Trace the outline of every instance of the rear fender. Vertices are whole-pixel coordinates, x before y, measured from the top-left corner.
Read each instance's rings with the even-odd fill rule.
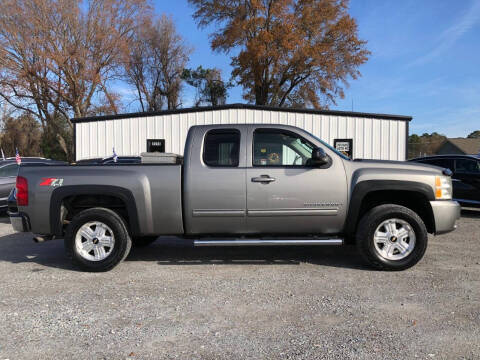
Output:
[[[50,227],[54,235],[59,236],[63,236],[63,227],[61,213],[62,202],[66,198],[73,195],[106,195],[119,198],[123,201],[126,207],[129,219],[128,225],[132,235],[136,235],[140,234],[140,228],[138,214],[135,199],[131,191],[121,187],[106,185],[72,185],[70,186],[63,186],[55,189],[52,193],[50,204]]]

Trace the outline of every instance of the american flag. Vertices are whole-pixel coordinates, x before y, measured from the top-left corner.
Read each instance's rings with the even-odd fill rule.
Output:
[[[15,156],[16,160],[16,162],[19,166],[21,163],[21,158],[19,154],[18,148],[16,148],[16,158]]]
[[[114,146],[113,148],[113,159],[115,163],[117,162],[118,158],[118,156],[115,151]]]

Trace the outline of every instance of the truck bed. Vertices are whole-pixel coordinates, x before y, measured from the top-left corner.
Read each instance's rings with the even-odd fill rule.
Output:
[[[60,207],[64,199],[72,196],[76,196],[101,193],[107,196],[121,196],[129,213],[132,233],[138,235],[161,234],[183,234],[182,201],[182,165],[172,164],[120,164],[115,166],[93,165],[86,165],[50,166],[46,172],[45,167],[30,165],[20,167],[19,175],[28,179],[30,214],[31,227],[35,229],[37,233],[46,234],[55,233],[54,228],[60,219]],[[50,204],[49,209],[45,209],[45,204]],[[18,211],[23,211],[20,205]]]

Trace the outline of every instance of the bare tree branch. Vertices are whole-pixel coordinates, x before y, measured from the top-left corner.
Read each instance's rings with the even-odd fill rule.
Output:
[[[138,28],[125,54],[125,77],[128,83],[132,84],[137,91],[138,100],[143,111],[157,111],[162,109],[166,106],[170,110],[178,107],[182,85],[181,76],[188,61],[191,50],[176,30],[173,22],[170,17],[163,16],[158,19],[145,19],[142,26]]]

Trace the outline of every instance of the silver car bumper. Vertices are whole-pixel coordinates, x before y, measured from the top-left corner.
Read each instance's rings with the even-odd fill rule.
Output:
[[[31,229],[29,219],[26,215],[21,213],[15,212],[16,213],[8,212],[9,218],[10,216],[10,221],[14,231],[19,232],[29,232]]]
[[[431,201],[430,203],[432,208],[435,222],[435,234],[441,234],[453,231],[456,227],[455,222],[460,218],[461,212],[461,207],[458,202],[454,201]]]

